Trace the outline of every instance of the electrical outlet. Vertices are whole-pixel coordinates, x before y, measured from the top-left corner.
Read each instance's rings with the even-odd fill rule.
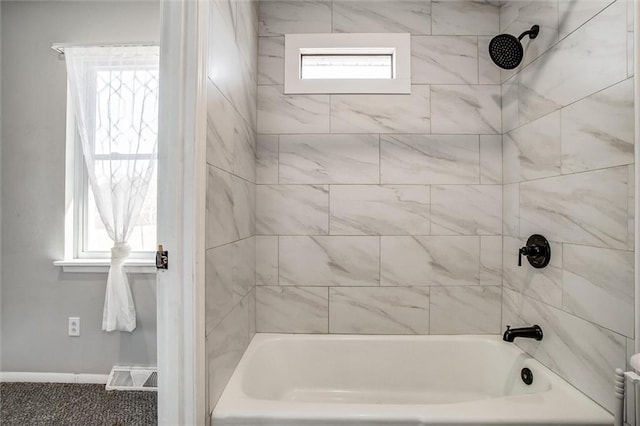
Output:
[[[73,337],[80,336],[80,318],[78,317],[69,317],[68,320],[68,335]]]

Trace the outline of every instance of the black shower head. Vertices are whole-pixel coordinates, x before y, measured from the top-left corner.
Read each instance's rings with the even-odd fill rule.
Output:
[[[512,69],[517,67],[523,59],[523,48],[520,41],[525,35],[529,35],[530,39],[535,39],[539,32],[539,25],[535,25],[529,30],[524,32],[517,38],[510,34],[501,34],[493,38],[489,44],[489,53],[491,58],[495,64],[504,69]]]

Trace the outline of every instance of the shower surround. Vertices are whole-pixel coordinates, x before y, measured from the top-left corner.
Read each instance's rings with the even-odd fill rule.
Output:
[[[257,232],[257,330],[261,332],[410,334],[495,334],[500,332],[502,215],[500,73],[488,58],[487,43],[499,29],[499,7],[493,3],[409,1],[263,1],[260,8],[258,97]],[[310,33],[351,32],[392,32],[412,34],[412,84],[411,95],[283,95],[284,33]]]
[[[501,9],[501,31],[512,31],[535,22],[541,24],[540,38],[530,42],[524,66],[513,72],[503,72],[502,96],[504,205],[503,324],[540,324],[546,336],[540,344],[521,340],[517,344],[607,409],[613,409],[612,372],[617,367],[624,368],[627,352],[634,353],[633,185],[634,171],[633,45],[633,2],[619,1],[506,3]],[[541,233],[551,241],[551,264],[541,271],[517,267],[516,253],[531,233]]]
[[[632,3],[623,0],[473,1],[394,0],[390,1],[264,1],[257,2],[212,1],[209,76],[207,294],[207,337],[210,409],[215,403],[255,331],[291,333],[432,334],[498,334],[507,325],[542,325],[544,341],[516,343],[607,409],[612,409],[612,373],[633,350],[633,197]],[[283,95],[284,33],[407,32],[412,34],[412,91],[410,95]],[[489,60],[488,43],[499,32],[518,34],[536,24],[541,28],[536,40],[524,40],[525,59],[518,69],[502,72]],[[517,266],[517,251],[532,233],[541,233],[551,241],[552,263],[543,270]]]

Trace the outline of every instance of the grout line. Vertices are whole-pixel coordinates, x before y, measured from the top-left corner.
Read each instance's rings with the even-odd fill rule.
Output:
[[[382,164],[381,151],[381,147],[382,139],[381,134],[378,134],[378,184],[381,185],[382,183]]]
[[[328,286],[326,287],[327,293],[327,334],[331,334],[331,303],[331,297],[330,287]]]
[[[331,197],[332,185],[328,185],[327,198],[327,235],[331,235],[331,215],[332,217],[331,210]]]
[[[616,3],[616,1],[612,0],[608,5],[604,7],[594,15],[584,22],[579,26],[563,37],[560,36],[560,28],[559,7],[558,10],[558,25],[556,30],[557,32],[558,38],[556,42],[550,45],[547,49],[534,59],[532,61],[518,69],[519,70],[501,83],[504,83],[518,75],[519,75],[526,69],[539,60],[543,57],[550,53],[552,49],[556,48],[561,42],[565,40],[587,24],[593,20],[599,15]],[[625,25],[627,24],[625,19]]]
[[[382,266],[382,243],[381,245],[382,240],[382,236],[379,236],[378,239],[378,286],[382,288],[382,276],[381,272]]]
[[[482,84],[481,82],[480,63],[481,63],[480,56],[480,36],[476,36],[476,41],[477,69],[477,78],[476,83],[478,84]]]

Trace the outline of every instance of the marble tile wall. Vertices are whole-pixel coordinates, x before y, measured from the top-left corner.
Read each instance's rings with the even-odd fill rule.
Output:
[[[256,291],[257,331],[268,332],[412,334],[499,333],[501,324],[502,272],[502,153],[501,74],[486,55],[489,38],[499,31],[499,2],[407,0],[265,0],[260,2],[258,54],[256,233]],[[283,95],[284,33],[393,32],[412,33],[412,89],[410,95]],[[230,294],[240,285],[232,281],[226,290]],[[240,229],[225,229],[225,234],[239,233]]]
[[[540,38],[525,42],[526,58],[517,70],[502,73],[503,185],[503,272],[502,325],[540,324],[545,333],[542,342],[517,341],[524,349],[607,409],[613,408],[611,372],[617,367],[624,368],[627,351],[633,350],[634,324],[633,230],[629,225],[633,220],[634,132],[633,78],[627,64],[632,61],[627,47],[633,28],[629,24],[630,2],[623,0],[570,0],[514,1],[506,0],[500,10],[501,30],[517,34],[535,23],[541,25]],[[544,234],[551,242],[552,260],[548,267],[537,271],[526,263],[517,267],[518,250],[532,233]]]
[[[208,371],[208,414],[213,409],[225,386],[255,332],[256,316],[256,199],[256,127],[257,95],[258,5],[257,0],[211,0],[210,8],[209,60],[207,70],[207,140],[206,249],[206,286],[205,290],[207,367]]]

